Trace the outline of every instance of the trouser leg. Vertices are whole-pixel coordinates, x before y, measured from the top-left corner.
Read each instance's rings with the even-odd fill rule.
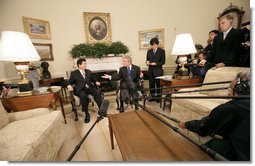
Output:
[[[78,93],[79,99],[80,97],[80,102],[82,107],[82,111],[86,113],[87,111],[88,113],[88,109],[89,99],[87,93],[85,91],[81,91]]]

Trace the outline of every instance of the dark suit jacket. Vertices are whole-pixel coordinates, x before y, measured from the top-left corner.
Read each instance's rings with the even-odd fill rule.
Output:
[[[223,38],[223,33],[222,31],[219,35],[215,36],[212,47],[211,52],[211,54],[207,57],[207,61],[212,64],[223,63],[227,66],[239,66],[239,59],[241,52],[242,45],[241,44],[241,35],[240,31],[233,28],[232,28],[227,35],[224,41]]]
[[[86,76],[85,81],[82,75],[79,70],[79,69],[76,70],[71,72],[71,73],[70,77],[68,81],[68,85],[75,85],[74,92],[76,94],[84,88],[86,87],[86,83],[90,88],[95,88],[95,82],[97,81],[96,78],[95,78],[90,70],[85,69],[85,74]]]
[[[118,74],[112,76],[112,80],[121,80],[120,83],[120,87],[125,87],[127,86],[128,78],[129,77],[127,67],[124,67],[124,66],[120,68]],[[137,88],[139,83],[138,83],[140,79],[140,71],[141,73],[140,67],[137,66],[132,64],[131,69],[131,77]]]
[[[164,50],[160,48],[158,48],[154,56],[153,53],[153,49],[148,50],[147,52],[147,56],[146,60],[152,62],[150,63],[155,62],[156,64],[156,66],[149,66],[149,71],[148,69],[149,74],[151,71],[155,77],[160,76],[164,75],[163,74],[163,69],[162,67],[165,63],[165,50]]]

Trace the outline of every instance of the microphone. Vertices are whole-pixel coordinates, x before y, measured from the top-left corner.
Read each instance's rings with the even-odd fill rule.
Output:
[[[127,104],[128,104],[129,98],[129,94],[127,90],[125,89],[124,89],[120,91],[120,93],[122,101],[123,101]]]
[[[80,148],[80,147],[88,136],[97,123],[105,117],[107,113],[109,105],[109,100],[104,99],[101,105],[99,110],[100,116],[99,115],[94,123],[82,139],[79,143],[75,148],[67,159],[67,161],[71,161],[74,156]]]
[[[136,87],[131,77],[129,77],[131,76],[127,77],[127,85],[130,91],[130,94],[133,100],[139,99],[138,98],[138,93],[136,91]]]
[[[109,100],[108,99],[104,99],[100,107],[100,108],[99,112],[101,117],[106,117],[109,105]]]
[[[135,85],[131,77],[129,77],[131,76],[127,77],[127,85],[130,90],[135,90]]]

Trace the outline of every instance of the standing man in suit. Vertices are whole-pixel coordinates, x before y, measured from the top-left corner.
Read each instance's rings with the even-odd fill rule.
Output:
[[[150,44],[152,48],[147,51],[146,65],[148,66],[149,87],[151,90],[150,89],[150,94],[152,98],[153,99],[148,100],[151,101],[155,100],[153,97],[159,97],[160,91],[160,89],[154,89],[156,88],[160,88],[160,80],[158,79],[156,79],[156,77],[163,76],[163,69],[162,67],[165,63],[165,50],[158,47],[159,42],[158,38],[153,38],[150,40]],[[158,103],[161,100],[157,99],[156,100]]]
[[[74,71],[71,72],[70,78],[68,81],[67,87],[68,91],[74,91],[74,94],[78,96],[79,96],[82,107],[82,111],[85,112],[85,119],[84,121],[85,123],[89,123],[90,119],[90,115],[88,111],[88,107],[89,101],[88,95],[91,94],[94,98],[94,99],[100,110],[100,107],[102,103],[103,97],[102,99],[101,91],[96,88],[96,84],[98,86],[100,86],[100,82],[97,81],[90,70],[86,69],[87,66],[85,58],[79,58],[77,61],[77,63],[78,69]],[[76,85],[75,86],[73,89],[72,85]]]
[[[239,59],[241,52],[242,45],[241,44],[241,34],[239,30],[233,28],[232,26],[233,20],[233,16],[229,15],[223,15],[219,20],[219,24],[221,32],[219,35],[215,36],[212,47],[211,54],[207,56],[206,60],[200,62],[200,65],[205,65],[206,62],[209,68],[212,67],[216,67],[216,68],[220,67],[231,66],[239,66]]]
[[[127,100],[122,97],[126,97],[131,96],[134,102],[137,103],[138,103],[138,95],[137,91],[141,88],[139,80],[143,77],[140,67],[132,64],[132,60],[131,56],[127,55],[124,55],[122,58],[123,67],[120,68],[118,73],[117,75],[113,75],[111,76],[107,74],[103,74],[105,75],[101,77],[103,78],[113,80],[120,80],[120,93],[121,91],[120,100],[121,100],[120,105],[120,112],[124,112],[124,100]],[[135,108],[137,111],[138,107],[137,104],[135,104]],[[121,93],[126,91],[128,93],[121,95],[123,94]],[[134,87],[133,85],[130,85],[134,83]]]

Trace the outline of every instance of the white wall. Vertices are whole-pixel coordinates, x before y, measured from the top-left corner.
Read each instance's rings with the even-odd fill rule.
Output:
[[[146,50],[139,50],[138,35],[138,31],[145,30],[164,28],[165,32],[165,48],[167,55],[167,61],[165,66],[173,66],[175,58],[170,54],[176,34],[188,32],[192,34],[195,43],[200,43],[205,46],[209,31],[218,27],[217,20],[219,13],[231,3],[244,8],[245,14],[243,18],[243,22],[250,21],[250,11],[249,0],[159,0],[95,0],[45,0],[41,1],[37,0],[0,0],[0,32],[5,30],[24,31],[22,17],[23,16],[46,20],[50,21],[51,40],[36,39],[32,39],[33,42],[42,43],[53,43],[53,51],[54,61],[49,61],[50,65],[49,71],[54,75],[59,75],[63,74],[73,66],[73,62],[69,52],[73,45],[86,42],[83,16],[83,12],[97,12],[110,13],[112,33],[112,41],[123,41],[130,49],[130,53],[133,57],[133,62],[145,69]],[[0,80],[6,79],[7,75],[3,63],[0,61]]]

